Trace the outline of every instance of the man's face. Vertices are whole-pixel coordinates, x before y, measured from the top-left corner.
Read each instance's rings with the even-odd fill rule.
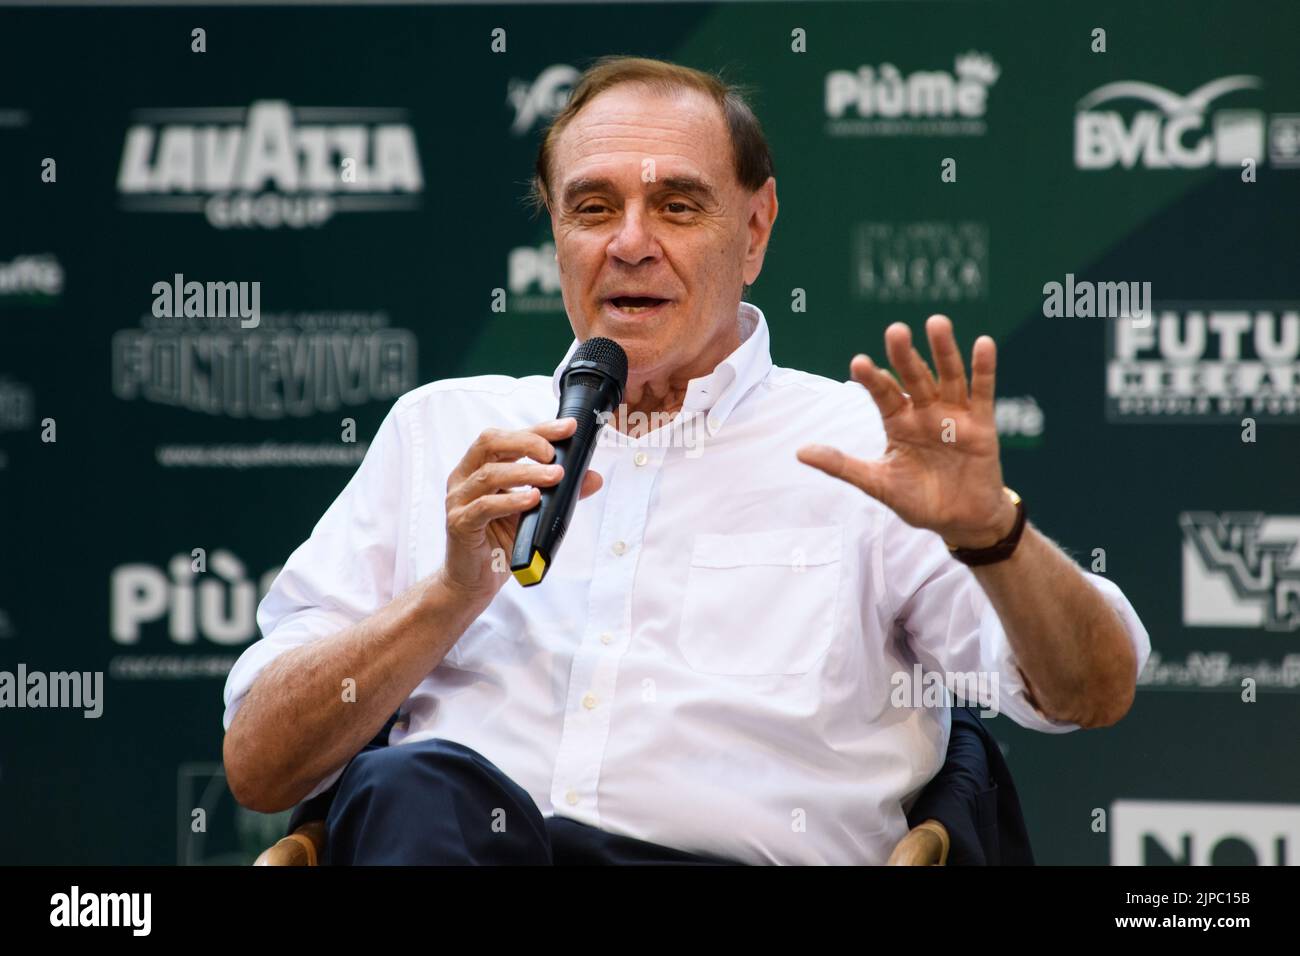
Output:
[[[739,344],[736,317],[742,286],[757,279],[776,210],[775,179],[751,194],[736,181],[730,137],[721,110],[705,95],[691,90],[665,96],[635,84],[624,84],[601,93],[581,110],[558,138],[553,155],[550,207],[565,306],[577,339],[605,336],[620,342],[629,356],[629,393],[641,383],[703,376]]]

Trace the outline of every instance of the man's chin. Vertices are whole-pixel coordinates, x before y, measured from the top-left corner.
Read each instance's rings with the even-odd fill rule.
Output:
[[[603,317],[599,317],[589,325],[587,338],[596,337],[605,337],[618,342],[628,349],[632,347],[631,343],[648,343],[666,338],[665,324],[652,320],[639,321],[619,320],[611,321]]]
[[[605,331],[594,333],[618,342],[623,348],[627,356],[629,372],[629,380],[641,378],[649,371],[658,369],[664,359],[665,348],[656,340],[633,335],[625,335],[618,332]]]

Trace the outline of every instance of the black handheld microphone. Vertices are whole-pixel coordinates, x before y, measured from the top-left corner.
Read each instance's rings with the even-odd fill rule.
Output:
[[[521,516],[512,554],[511,571],[522,586],[533,586],[542,581],[564,537],[595,447],[597,434],[602,424],[600,418],[621,403],[628,372],[627,356],[622,347],[608,338],[594,337],[580,345],[562,376],[558,418],[574,417],[578,423],[573,435],[556,443],[553,463],[564,466],[564,476],[557,485],[541,488],[539,503]]]

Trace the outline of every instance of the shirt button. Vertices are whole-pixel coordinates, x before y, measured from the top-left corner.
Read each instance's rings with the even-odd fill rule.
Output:
[[[613,640],[613,636],[610,632],[605,632],[600,635],[600,641],[604,644],[609,645]]]
[[[615,555],[621,556],[627,551],[627,545],[622,540],[618,540],[612,545],[612,550]]]
[[[634,462],[636,466],[644,466],[648,460],[648,455],[643,451],[638,451],[634,456]]]
[[[584,707],[590,710],[596,708],[598,701],[594,694],[588,693],[583,697],[582,702]]]
[[[720,426],[720,421],[717,417],[710,415],[707,419],[707,424],[710,429],[716,431]]]
[[[570,805],[576,805],[579,801],[579,795],[575,790],[569,789],[566,794],[565,797],[566,802]]]

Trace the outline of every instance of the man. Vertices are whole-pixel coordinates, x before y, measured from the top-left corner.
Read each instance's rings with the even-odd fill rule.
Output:
[[[882,863],[906,830],[904,811],[942,764],[949,731],[948,709],[898,691],[919,664],[951,685],[963,674],[981,677],[981,703],[1045,733],[1114,724],[1128,711],[1150,642],[1131,606],[1112,582],[1084,573],[1030,524],[1002,481],[993,413],[995,346],[987,336],[975,342],[969,382],[947,318],[933,315],[925,325],[937,381],[899,323],[886,330],[886,352],[898,381],[864,355],[853,358],[849,383],[772,365],[764,314],[740,297],[758,277],[778,209],[770,154],[758,123],[740,97],[709,75],[657,61],[610,57],[588,70],[548,132],[539,155],[535,195],[551,218],[566,310],[578,341],[606,335],[627,350],[630,371],[615,438],[598,445],[565,544],[543,584],[526,589],[511,581],[507,563],[518,519],[559,476],[546,464],[574,421],[536,421],[555,402],[567,355],[551,378],[483,376],[434,382],[405,395],[392,408],[355,476],[286,565],[258,611],[264,638],[241,655],[226,684],[225,768],[236,799],[255,810],[278,811],[335,787],[328,819],[332,862],[736,861],[750,863]],[[387,746],[360,750],[399,711]]]

